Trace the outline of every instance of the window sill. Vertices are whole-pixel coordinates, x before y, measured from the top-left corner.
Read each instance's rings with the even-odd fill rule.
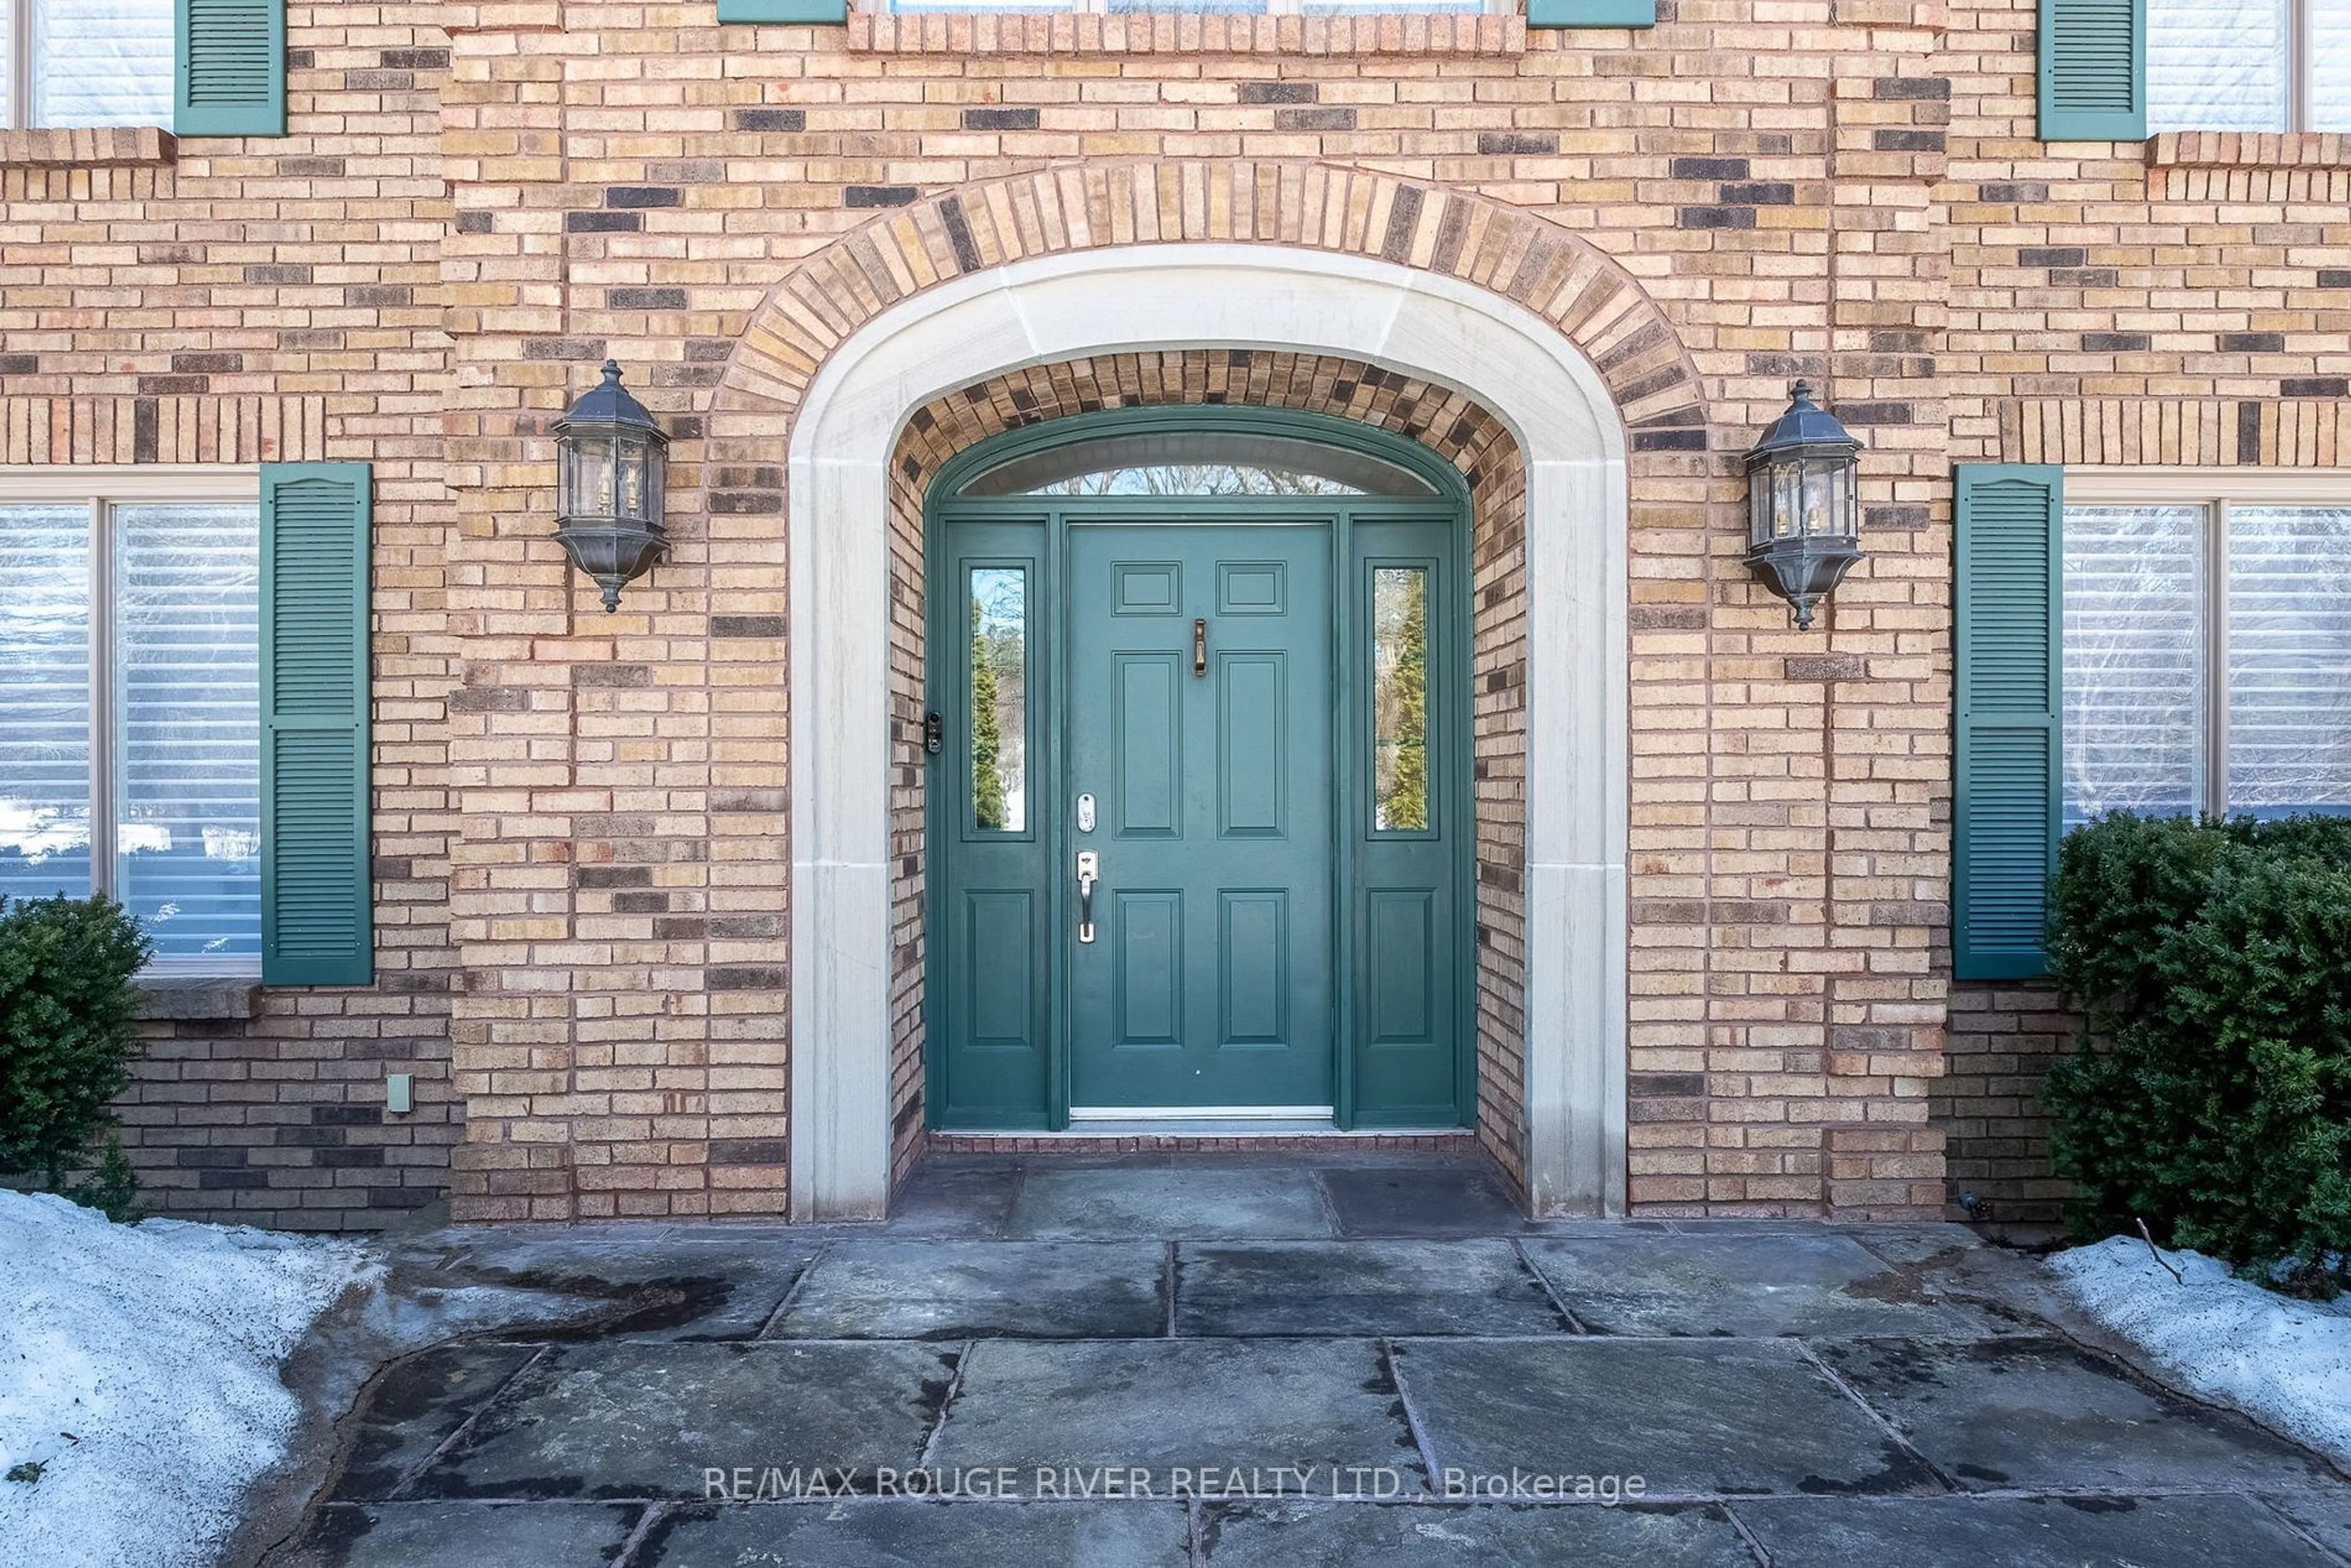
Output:
[[[2154,168],[2351,169],[2351,135],[2330,133],[2273,133],[2189,131],[2161,133],[2147,143],[2147,162]]]
[[[132,982],[140,998],[132,1015],[136,1019],[178,1021],[232,1019],[248,1019],[258,1015],[261,992],[260,981],[252,976],[218,977],[151,974],[139,976]]]
[[[881,13],[852,10],[848,18],[848,40],[852,50],[883,54],[1029,55],[1237,54],[1510,57],[1527,52],[1527,29],[1523,16],[1437,13],[1302,16],[1186,13],[1136,14]]]
[[[152,127],[103,127],[14,130],[0,131],[0,167],[32,168],[152,167],[172,163],[177,143],[171,131]]]

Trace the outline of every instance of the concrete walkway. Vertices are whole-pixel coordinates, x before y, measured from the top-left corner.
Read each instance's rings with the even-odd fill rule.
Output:
[[[1315,1163],[1280,1160],[956,1163],[924,1169],[887,1225],[851,1229],[654,1226],[437,1232],[408,1243],[400,1269],[430,1281],[502,1280],[609,1301],[599,1323],[450,1343],[395,1364],[343,1425],[334,1474],[266,1568],[866,1566],[1447,1564],[1879,1565],[2321,1565],[2351,1563],[2351,1488],[2322,1460],[2232,1415],[2181,1398],[2134,1374],[2043,1303],[2035,1266],[1949,1227],[1718,1222],[1575,1224],[1524,1222],[1481,1168],[1424,1161]]]

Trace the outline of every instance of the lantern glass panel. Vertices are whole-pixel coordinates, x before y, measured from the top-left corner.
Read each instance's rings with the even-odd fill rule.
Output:
[[[1770,468],[1772,495],[1772,532],[1775,538],[1794,538],[1798,533],[1801,516],[1801,492],[1802,465],[1799,460],[1776,460]]]
[[[634,437],[619,437],[615,443],[617,464],[618,496],[617,517],[632,521],[643,521],[646,516],[647,481],[647,444]]]
[[[1748,486],[1750,504],[1750,547],[1761,547],[1770,543],[1774,535],[1772,497],[1769,478],[1769,468],[1758,467],[1750,469]]]
[[[1837,525],[1838,499],[1837,465],[1834,458],[1816,455],[1807,457],[1803,463],[1802,536],[1808,538],[1830,537],[1841,532]]]

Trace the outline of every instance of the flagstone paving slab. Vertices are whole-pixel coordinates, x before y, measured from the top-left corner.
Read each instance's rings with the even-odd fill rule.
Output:
[[[707,1469],[905,1469],[915,1465],[956,1369],[955,1350],[918,1343],[835,1343],[674,1344],[620,1342],[560,1347],[517,1379],[413,1489],[421,1496],[700,1498]]]
[[[330,1492],[342,1500],[387,1498],[480,1407],[540,1352],[536,1346],[461,1343],[428,1349],[390,1369],[379,1383],[350,1438],[346,1461]]]
[[[588,1337],[624,1334],[635,1338],[687,1341],[747,1339],[759,1333],[821,1244],[816,1234],[779,1227],[664,1226],[649,1237],[629,1239],[623,1227],[600,1226],[533,1230],[508,1241],[491,1236],[462,1249],[455,1260],[474,1265],[504,1282],[571,1292],[613,1303]]]
[[[2351,1486],[2309,1490],[2294,1490],[2266,1494],[2268,1502],[2311,1536],[2351,1563]]]
[[[642,1505],[585,1502],[518,1503],[430,1501],[337,1506],[320,1511],[298,1548],[276,1560],[274,1568],[417,1568],[423,1564],[463,1564],[481,1568],[597,1568],[615,1563],[643,1512]]]
[[[653,1528],[631,1568],[1184,1568],[1189,1563],[1188,1522],[1183,1507],[1174,1503],[931,1502],[893,1499],[859,1499],[831,1506],[807,1503],[683,1510],[664,1517]]]
[[[1528,1227],[1516,1204],[1489,1173],[1479,1167],[1402,1168],[1374,1166],[1329,1168],[1316,1173],[1341,1235],[1349,1238],[1459,1238],[1508,1235]]]
[[[2006,1340],[1967,1344],[1882,1341],[1819,1346],[1823,1360],[1960,1488],[1972,1490],[2008,1489],[2129,1491],[2139,1489],[2253,1487],[2268,1477],[2325,1480],[2329,1473],[2304,1451],[2232,1415],[2145,1385],[2101,1358],[2062,1342]]]
[[[974,1346],[933,1453],[941,1468],[1013,1466],[1022,1470],[1132,1467],[1165,1476],[1176,1467],[1258,1469],[1312,1465],[1394,1469],[1405,1488],[1419,1490],[1425,1483],[1405,1414],[1376,1344],[1362,1340],[1184,1340],[1060,1343],[998,1340]]]
[[[908,1239],[845,1241],[820,1258],[771,1332],[779,1337],[960,1340],[972,1337],[1112,1338],[1165,1334],[1166,1248],[1159,1242],[1038,1243]]]
[[[1410,1341],[1395,1347],[1396,1373],[1433,1454],[1442,1491],[1451,1473],[1490,1479],[1519,1470],[1547,1476],[1641,1478],[1648,1493],[1674,1496],[1773,1492],[1896,1492],[1940,1489],[1933,1474],[1818,1371],[1795,1344],[1767,1341],[1639,1341],[1586,1338],[1546,1341]]]
[[[1327,1239],[1334,1234],[1333,1223],[1311,1174],[1304,1169],[1257,1168],[1110,1168],[1030,1170],[1026,1176],[1004,1232],[1008,1237],[1025,1239],[1121,1240],[1144,1237],[1204,1239]]]
[[[1643,1568],[1754,1568],[1755,1560],[1721,1509],[1703,1506],[1667,1510],[1575,1506],[1479,1506],[1327,1503],[1276,1500],[1208,1505],[1201,1518],[1201,1562],[1216,1568],[1367,1568],[1371,1565],[1462,1564],[1467,1568],[1554,1568],[1571,1564],[1639,1564]]]
[[[2001,1331],[2003,1322],[1963,1302],[1926,1300],[1907,1275],[1844,1234],[1817,1228],[1804,1232],[1741,1228],[1705,1234],[1626,1234],[1526,1239],[1527,1252],[1578,1320],[1598,1333],[1654,1335],[1809,1335],[1851,1337],[1874,1333],[1973,1338]]]
[[[1176,1332],[1180,1334],[1223,1335],[1513,1335],[1571,1332],[1549,1294],[1508,1240],[1489,1239],[1450,1241],[1298,1242],[1179,1246],[1177,1252]]]
[[[1907,1500],[1776,1500],[1738,1503],[1735,1510],[1780,1568],[2336,1568],[2328,1556],[2304,1542],[2259,1505],[2240,1496],[2068,1499],[1949,1497]]]

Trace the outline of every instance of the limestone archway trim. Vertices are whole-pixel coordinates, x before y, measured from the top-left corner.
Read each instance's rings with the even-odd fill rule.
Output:
[[[847,335],[807,383],[791,437],[789,476],[792,998],[790,1207],[801,1220],[878,1216],[887,1203],[890,1166],[889,462],[903,420],[937,395],[1010,370],[1100,353],[1224,347],[1343,354],[1459,389],[1508,424],[1527,459],[1526,1119],[1530,1195],[1538,1212],[1621,1213],[1625,1207],[1627,762],[1625,430],[1607,381],[1554,324],[1516,301],[1464,279],[1381,259],[1256,244],[1142,244],[1043,256],[935,283],[880,311]]]

